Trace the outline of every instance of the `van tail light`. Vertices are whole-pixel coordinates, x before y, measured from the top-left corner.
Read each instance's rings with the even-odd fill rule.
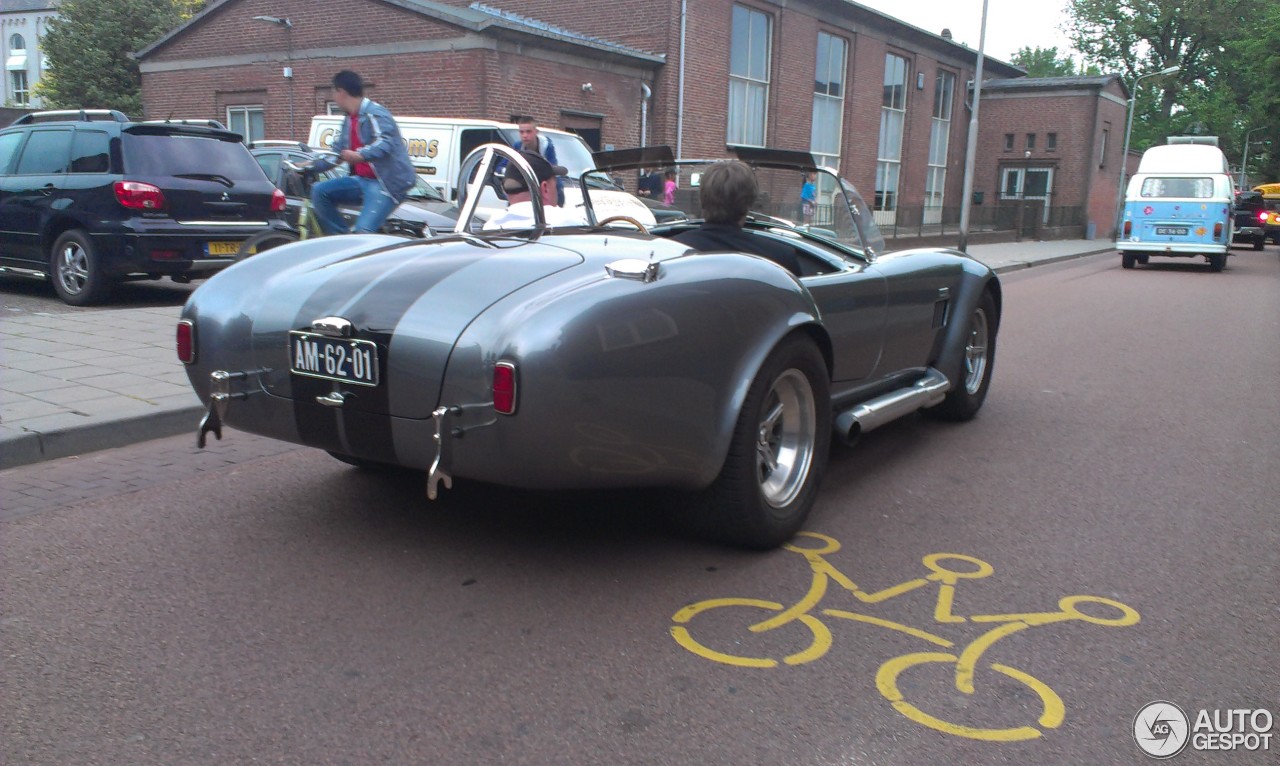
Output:
[[[178,322],[176,334],[176,345],[177,355],[180,361],[185,364],[192,364],[195,360],[195,334],[194,325],[191,320],[183,319]]]
[[[166,204],[164,196],[159,187],[147,183],[132,181],[116,181],[113,186],[117,201],[126,208],[154,211],[164,210]]]
[[[1125,221],[1123,227],[1123,234],[1124,238],[1130,238],[1132,231],[1132,221]]]
[[[287,201],[286,195],[278,188],[273,190],[271,204],[270,208],[271,212],[282,212],[286,209]]]
[[[1214,224],[1214,239],[1221,239],[1223,234],[1223,224],[1219,222]]]
[[[1258,216],[1259,221],[1264,224],[1268,221],[1268,215],[1267,211],[1259,211]]]
[[[495,364],[493,376],[493,396],[495,409],[498,413],[510,415],[515,413],[517,401],[517,378],[515,365],[510,362],[500,361]]]

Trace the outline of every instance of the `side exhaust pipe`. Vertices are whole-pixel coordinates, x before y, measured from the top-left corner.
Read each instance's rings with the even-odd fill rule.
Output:
[[[938,370],[930,368],[923,377],[911,385],[882,395],[862,403],[838,414],[835,420],[836,435],[850,446],[857,441],[860,435],[920,409],[940,404],[951,387],[950,381]]]

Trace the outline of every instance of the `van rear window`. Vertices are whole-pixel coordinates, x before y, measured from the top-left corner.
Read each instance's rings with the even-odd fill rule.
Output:
[[[1214,182],[1212,177],[1149,177],[1143,180],[1140,195],[1145,198],[1164,198],[1168,197],[1179,198],[1206,199],[1214,197]]]

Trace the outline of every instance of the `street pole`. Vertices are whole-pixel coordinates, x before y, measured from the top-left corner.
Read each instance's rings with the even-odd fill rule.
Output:
[[[1239,189],[1244,191],[1246,182],[1246,171],[1250,142],[1250,138],[1253,133],[1264,128],[1264,126],[1252,129],[1247,132],[1244,147],[1243,157],[1241,165],[1240,176]]]
[[[979,114],[985,53],[985,41],[988,0],[983,0],[983,5],[977,61],[974,80],[974,95],[968,132],[964,176],[962,188],[961,215],[959,237],[957,248],[962,252],[967,252],[967,244],[970,220],[979,123]]]
[[[1145,78],[1170,74],[1180,71],[1180,66],[1175,65],[1153,73],[1138,76],[1135,80],[1128,103],[1128,110],[1127,123],[1120,165],[1120,180],[1117,197],[1114,232],[1116,240],[1120,238],[1123,221],[1123,209],[1124,197],[1126,192],[1127,168],[1131,132],[1135,108],[1137,91],[1140,83]]]

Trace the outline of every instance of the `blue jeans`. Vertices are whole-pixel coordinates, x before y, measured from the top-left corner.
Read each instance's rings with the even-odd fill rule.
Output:
[[[383,188],[378,180],[351,175],[318,182],[312,187],[311,198],[320,227],[327,234],[347,233],[351,230],[337,208],[342,204],[362,206],[353,231],[357,233],[378,231],[397,205],[395,201]]]

